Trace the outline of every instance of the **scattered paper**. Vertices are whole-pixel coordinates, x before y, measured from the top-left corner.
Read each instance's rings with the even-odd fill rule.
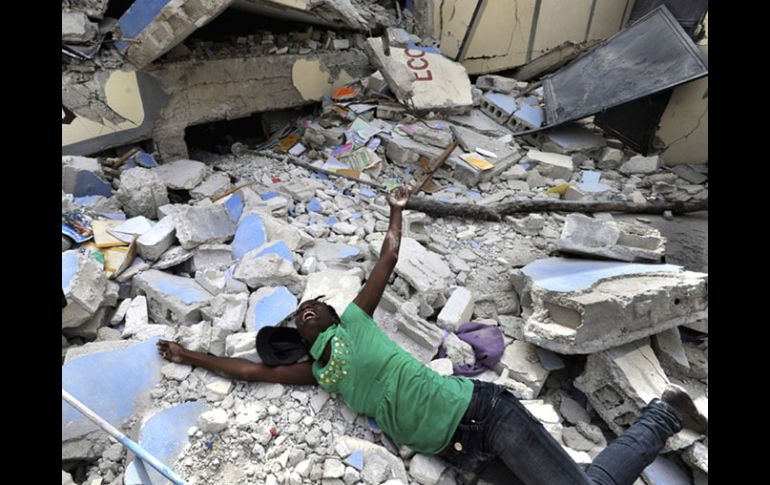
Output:
[[[460,158],[475,167],[481,170],[488,170],[494,168],[494,164],[491,163],[479,155],[475,153],[460,154]]]

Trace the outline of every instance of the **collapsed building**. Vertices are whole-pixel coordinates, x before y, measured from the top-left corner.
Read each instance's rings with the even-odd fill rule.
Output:
[[[377,258],[389,217],[384,192],[398,185],[420,187],[404,214],[404,238],[395,272],[374,319],[393,341],[438,372],[448,375],[477,361],[472,347],[456,335],[465,322],[496,326],[502,333],[506,349],[497,363],[473,377],[507,386],[579,464],[587,465],[670,381],[686,387],[705,416],[708,402],[708,314],[707,15],[705,1],[683,11],[678,2],[571,2],[572,15],[557,15],[556,1],[493,1],[243,0],[169,1],[67,0],[62,14],[62,288],[67,304],[62,313],[62,387],[194,483],[450,484],[467,479],[436,457],[427,457],[392,442],[369,416],[361,416],[321,389],[235,381],[161,360],[154,347],[158,338],[173,339],[194,350],[256,361],[255,333],[266,325],[285,325],[300,301],[326,293],[339,314],[356,295]],[[62,483],[115,484],[165,483],[64,401],[62,405]],[[685,429],[670,439],[662,455],[643,473],[640,484],[708,483],[708,437]],[[618,90],[617,84],[638,72],[620,64],[595,68],[618,53],[671,75],[641,77],[632,89]],[[510,211],[526,202],[551,204],[552,209]],[[649,33],[664,50],[653,57],[643,40]],[[575,89],[597,102],[575,103]]]

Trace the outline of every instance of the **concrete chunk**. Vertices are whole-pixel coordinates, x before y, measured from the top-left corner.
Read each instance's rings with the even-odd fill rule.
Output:
[[[317,261],[322,262],[327,264],[346,263],[359,259],[363,257],[362,251],[356,247],[341,243],[335,243],[321,240],[316,242],[313,246],[305,251],[305,258],[311,257],[315,257]]]
[[[62,11],[62,43],[81,44],[87,43],[93,40],[97,32],[98,26],[89,20],[85,14],[80,12],[66,12]]]
[[[198,428],[205,433],[217,433],[227,428],[228,424],[228,413],[223,409],[218,408],[203,412],[197,420]]]
[[[252,331],[258,331],[265,326],[274,326],[279,324],[296,310],[298,301],[296,297],[286,288],[281,286],[276,288],[270,287],[263,287],[259,289],[250,296],[248,312],[246,318],[246,329]]]
[[[75,250],[69,250],[61,253],[62,269],[61,275],[62,279],[62,289],[67,300],[67,305],[62,311],[62,328],[72,328],[80,326],[92,317],[103,303],[107,286],[107,278],[99,262]]]
[[[348,305],[357,295],[361,287],[361,279],[357,276],[342,270],[328,269],[327,270],[315,273],[308,276],[305,289],[302,295],[301,301],[305,301],[323,295],[330,297],[326,302],[332,306],[339,315],[342,315]]]
[[[473,294],[465,288],[456,288],[449,298],[439,314],[437,318],[438,325],[451,332],[456,332],[459,326],[470,321],[473,314],[474,304]]]
[[[558,353],[567,354],[586,354],[596,352],[637,340],[675,327],[706,318],[708,313],[708,274],[682,271],[681,267],[670,265],[650,265],[550,258],[532,263],[521,270],[530,280],[523,290],[529,300],[532,314],[527,318],[523,331],[524,340]]]
[[[141,273],[133,278],[133,285],[134,291],[147,297],[149,314],[154,321],[172,326],[193,324],[200,321],[200,308],[207,304],[213,296],[192,279],[171,275],[164,272],[152,269]]]
[[[471,108],[473,104],[470,81],[466,70],[461,64],[451,61],[440,54],[411,48],[391,47],[389,57],[384,54],[381,38],[368,38],[366,48],[371,62],[377,67],[400,102],[408,105],[419,111],[463,112]]]
[[[191,160],[178,160],[173,162],[161,165],[155,169],[155,173],[159,176],[168,189],[177,190],[190,190],[201,184],[210,171],[210,170],[204,163]]]
[[[225,208],[219,204],[206,207],[199,207],[183,206],[173,215],[175,223],[177,237],[184,249],[191,249],[203,244],[222,243],[231,239],[235,233],[235,228]]]
[[[656,229],[608,220],[599,220],[580,214],[569,214],[566,219],[558,244],[561,251],[576,254],[602,257],[622,261],[660,263],[665,253],[666,240]]]
[[[414,288],[425,296],[443,294],[449,286],[449,282],[454,279],[454,275],[443,257],[438,254],[427,249],[414,239],[408,238],[402,238],[399,257],[395,270],[397,274],[403,278]],[[375,238],[369,243],[373,254],[378,255],[382,245],[382,238]]]
[[[147,305],[147,301],[145,296],[139,295],[132,300],[127,310],[125,318],[126,322],[122,335],[123,338],[129,338],[138,332],[143,327],[149,324]]]
[[[659,359],[665,364],[672,362],[686,369],[691,368],[682,342],[679,328],[675,327],[658,334],[653,337],[653,346]]]
[[[246,253],[263,245],[267,240],[262,216],[254,214],[250,214],[245,216],[241,219],[235,232],[235,235],[231,245],[233,259],[237,260],[243,257]]]
[[[613,431],[618,435],[638,417],[641,411],[653,398],[660,397],[669,381],[647,340],[642,340],[589,355],[584,372],[574,380],[575,386],[586,394],[592,406]]]
[[[409,474],[418,482],[423,485],[436,485],[438,484],[442,474],[447,467],[447,464],[435,456],[428,456],[417,453],[412,459],[409,466]]]
[[[555,179],[571,180],[574,168],[572,158],[568,156],[554,153],[543,152],[538,150],[528,150],[525,160],[537,164],[538,172],[542,175]]]
[[[304,279],[296,271],[291,263],[277,254],[273,253],[257,256],[259,248],[246,254],[236,266],[233,275],[236,279],[242,281],[252,288],[257,288],[263,286],[285,286],[294,293],[300,293],[304,285]]]
[[[137,240],[137,251],[142,258],[152,261],[158,260],[164,252],[173,245],[176,240],[176,226],[173,217],[166,216],[162,219],[149,230],[140,236]]]
[[[232,262],[232,252],[231,245],[221,244],[205,244],[195,248],[193,254],[193,265],[196,270],[212,267],[221,269],[229,266]]]
[[[541,365],[535,346],[526,342],[516,340],[507,346],[499,363],[492,368],[497,372],[502,372],[507,368],[509,377],[528,386],[533,391],[533,395],[538,396],[550,372]]]
[[[349,450],[361,450],[364,455],[364,468],[362,473],[362,477],[366,483],[377,484],[386,482],[389,479],[393,478],[405,484],[410,483],[402,460],[398,457],[389,452],[386,448],[366,440],[356,438],[344,435],[337,439],[344,444]]]
[[[203,182],[190,191],[190,195],[193,200],[199,200],[207,198],[212,198],[223,194],[231,188],[230,178],[226,173],[220,172],[215,172],[207,177]]]
[[[621,165],[618,170],[625,175],[644,175],[656,173],[661,165],[661,161],[658,155],[647,157],[636,155]]]
[[[116,194],[117,199],[121,202],[126,213],[129,217],[142,216],[153,219],[157,217],[158,208],[169,203],[168,195],[166,186],[154,170],[137,167],[122,172],[120,178],[120,186]]]
[[[482,75],[477,78],[476,83],[476,87],[485,90],[490,90],[496,92],[509,94],[516,88],[517,80],[497,75]]]

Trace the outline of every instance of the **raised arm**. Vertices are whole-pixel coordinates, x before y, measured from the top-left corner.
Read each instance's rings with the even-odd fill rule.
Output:
[[[311,361],[289,365],[272,367],[252,362],[246,359],[238,358],[218,357],[188,350],[176,343],[163,340],[159,340],[157,344],[158,351],[162,357],[171,362],[202,367],[219,375],[239,380],[291,384],[318,384],[311,372]]]
[[[391,274],[396,265],[401,241],[402,223],[402,211],[410,196],[409,190],[404,187],[397,187],[386,197],[390,207],[390,217],[389,226],[380,252],[380,256],[366,283],[353,302],[371,316],[378,305]]]

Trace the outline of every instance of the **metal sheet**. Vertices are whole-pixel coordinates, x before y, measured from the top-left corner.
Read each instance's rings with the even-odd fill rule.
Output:
[[[629,102],[609,109],[596,115],[594,123],[608,133],[619,139],[635,151],[646,156],[650,150],[652,141],[663,113],[667,106],[673,90],[669,89],[664,91]]]
[[[692,36],[696,28],[702,21],[708,6],[708,0],[637,0],[629,18],[629,23],[633,23],[655,8],[661,5],[665,5],[687,33]]]
[[[586,117],[618,105],[653,94],[707,75],[708,71],[707,60],[665,6],[660,6],[636,23],[604,42],[598,47],[551,76],[545,77],[543,81],[548,126],[553,126]]]

